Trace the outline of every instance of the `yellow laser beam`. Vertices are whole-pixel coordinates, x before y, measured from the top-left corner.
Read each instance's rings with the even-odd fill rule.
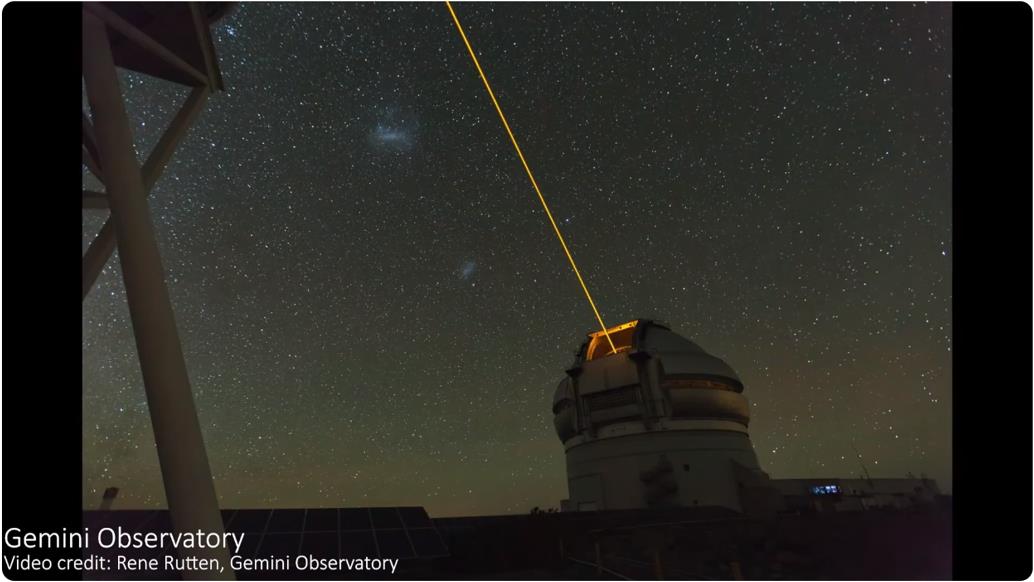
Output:
[[[617,352],[606,326],[568,247],[547,203],[508,123],[471,45],[449,0],[444,0],[461,37],[471,57],[496,110],[536,193],[570,264],[589,302],[605,336],[613,352]]]

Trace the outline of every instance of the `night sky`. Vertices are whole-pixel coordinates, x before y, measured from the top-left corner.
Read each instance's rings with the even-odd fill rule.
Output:
[[[552,427],[551,395],[580,342],[597,325],[443,3],[415,4],[242,4],[213,31],[227,91],[215,94],[153,191],[151,207],[218,494],[224,507],[424,505],[432,515],[492,514],[555,506],[567,495],[563,448]],[[952,67],[950,5],[844,4],[458,4],[454,6],[608,325],[639,317],[657,318],[729,363],[742,377],[753,414],[750,433],[762,467],[773,477],[856,477],[861,473],[854,443],[874,477],[930,476],[951,490]],[[83,304],[83,507],[95,508],[108,485],[122,489],[115,507],[164,507],[164,495],[118,263],[112,260]],[[121,76],[142,162],[187,94],[187,89],[135,74]],[[104,221],[104,211],[83,211],[83,250]]]

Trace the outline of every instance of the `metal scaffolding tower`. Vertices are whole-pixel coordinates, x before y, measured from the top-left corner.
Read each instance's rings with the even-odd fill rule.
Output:
[[[83,111],[83,163],[104,186],[105,192],[83,191],[83,208],[107,208],[110,215],[83,257],[83,301],[117,245],[122,273],[172,525],[176,532],[223,533],[223,524],[166,283],[147,197],[212,92],[223,89],[210,29],[211,24],[227,12],[229,3],[111,3],[84,3],[82,11],[82,65],[86,91],[92,116]],[[124,68],[193,88],[191,93],[142,166],[137,163],[132,134],[116,69]],[[223,573],[184,572],[185,578],[233,578],[227,548],[180,550],[190,556],[219,559],[225,569]]]

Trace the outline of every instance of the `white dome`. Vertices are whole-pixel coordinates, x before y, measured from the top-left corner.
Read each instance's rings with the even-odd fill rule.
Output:
[[[743,390],[743,384],[736,372],[724,361],[707,353],[697,344],[656,323],[642,321],[638,326],[643,328],[637,345],[633,346],[632,351],[643,351],[661,357],[666,375],[680,375],[731,380],[739,391]]]
[[[640,319],[608,329],[618,352],[612,356],[628,357],[638,352],[643,352],[662,358],[665,374],[692,378],[711,379],[730,382],[738,392],[743,390],[742,381],[733,369],[722,360],[708,353],[696,343],[672,331],[666,325],[650,320]],[[572,369],[578,369],[587,361],[609,357],[612,355],[596,355],[608,353],[609,349],[604,343],[601,332],[589,333],[589,339],[582,345]]]
[[[552,408],[556,430],[564,442],[592,427],[635,419],[710,420],[731,421],[745,428],[749,422],[749,408],[740,378],[728,364],[661,324],[647,320],[635,320],[608,329],[614,351],[601,332],[593,332],[582,346],[573,365],[554,390]]]

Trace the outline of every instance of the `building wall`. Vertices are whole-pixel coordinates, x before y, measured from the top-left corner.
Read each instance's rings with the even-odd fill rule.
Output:
[[[749,471],[760,471],[756,457],[746,433],[727,431],[667,431],[635,434],[584,442],[567,449],[567,468],[571,508],[578,510],[599,510],[632,509],[669,505],[686,506],[720,506],[741,511],[740,497],[741,481],[733,463]]]

